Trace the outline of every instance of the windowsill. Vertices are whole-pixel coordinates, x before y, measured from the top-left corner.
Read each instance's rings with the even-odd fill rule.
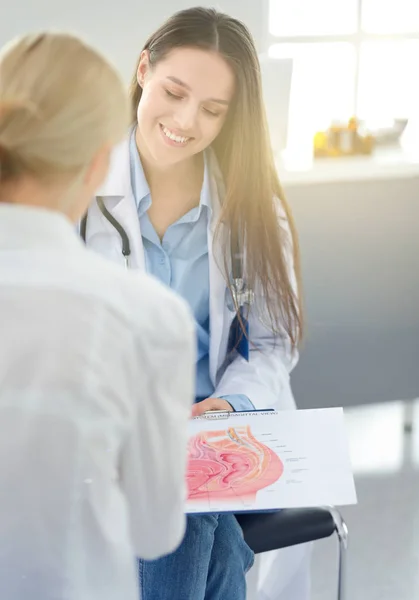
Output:
[[[296,161],[291,159],[278,161],[278,172],[281,182],[286,186],[304,185],[339,182],[343,183],[356,181],[393,179],[419,177],[419,150],[415,154],[406,152],[400,146],[378,149],[371,155],[351,157],[314,159],[308,158],[304,161]]]

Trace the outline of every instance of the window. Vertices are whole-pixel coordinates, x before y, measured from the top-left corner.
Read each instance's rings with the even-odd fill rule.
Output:
[[[362,27],[363,31],[369,34],[394,34],[419,33],[419,3],[415,0],[362,0]]]
[[[293,37],[318,35],[322,36],[355,33],[357,29],[357,10],[358,0],[270,0],[269,32],[274,36],[280,36]]]
[[[293,78],[291,91],[288,138],[288,152],[297,153],[311,150],[313,135],[317,130],[325,128],[334,120],[346,120],[355,115],[369,126],[376,127],[387,125],[395,119],[414,119],[419,117],[419,0],[269,0],[269,54],[272,58],[293,58]]]

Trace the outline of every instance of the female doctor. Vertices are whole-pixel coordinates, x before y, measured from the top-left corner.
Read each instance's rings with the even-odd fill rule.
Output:
[[[276,173],[265,120],[258,59],[250,33],[241,22],[211,9],[193,8],[175,14],[148,39],[140,56],[131,87],[133,125],[125,142],[115,151],[107,180],[80,227],[87,244],[116,262],[126,262],[131,269],[147,270],[186,299],[195,315],[198,347],[196,401],[192,414],[199,415],[208,410],[244,411],[261,408],[290,409],[295,407],[288,376],[297,360],[297,347],[302,328],[298,289],[299,272],[296,233]],[[177,551],[157,561],[140,561],[139,572],[143,600],[244,600],[246,596],[246,576],[254,558],[233,515],[189,516],[185,539]],[[289,593],[280,600],[302,600],[294,593],[288,572],[280,584]]]

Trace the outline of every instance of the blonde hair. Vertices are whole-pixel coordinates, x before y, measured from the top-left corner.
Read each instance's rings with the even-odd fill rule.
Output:
[[[129,105],[123,84],[116,70],[94,49],[76,37],[62,33],[41,33],[21,37],[4,47],[0,54],[0,185],[26,174],[42,179],[67,174],[77,177],[90,163],[101,148],[119,142],[126,133],[129,120]]]

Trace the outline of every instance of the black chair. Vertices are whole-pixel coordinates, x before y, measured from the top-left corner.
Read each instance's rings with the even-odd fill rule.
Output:
[[[323,508],[295,509],[285,509],[275,512],[251,514],[240,514],[236,516],[242,528],[246,542],[256,554],[287,547],[294,545],[313,541],[328,537],[336,532],[339,543],[338,591],[337,600],[344,600],[345,588],[345,581],[346,553],[348,538],[348,529],[339,512],[333,506]]]

